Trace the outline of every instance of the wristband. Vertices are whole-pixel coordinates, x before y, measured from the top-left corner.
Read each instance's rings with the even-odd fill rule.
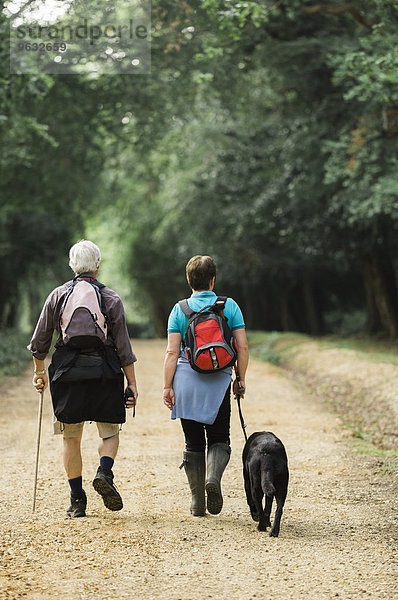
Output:
[[[44,369],[39,371],[34,370],[34,374],[37,375],[42,375],[46,373],[46,370]]]

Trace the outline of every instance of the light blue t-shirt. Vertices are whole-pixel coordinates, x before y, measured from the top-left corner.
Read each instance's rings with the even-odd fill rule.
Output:
[[[168,333],[181,333],[182,339],[185,338],[188,322],[188,318],[183,312],[178,303],[173,308],[169,316],[167,329]],[[224,315],[227,320],[229,326],[232,331],[238,329],[246,327],[241,310],[236,302],[231,298],[227,298],[224,311]],[[213,305],[218,297],[213,291],[194,292],[188,299],[188,305],[192,310],[197,311],[208,305]]]
[[[182,418],[210,424],[214,422],[227,389],[231,381],[231,367],[215,373],[207,374],[198,373],[191,368],[183,351],[182,350],[178,361],[173,383],[175,395],[175,404],[171,410],[171,419]],[[168,322],[168,333],[180,333],[183,341],[187,329],[188,319],[177,303],[171,311]],[[245,327],[243,316],[239,307],[233,299],[228,298],[225,305],[224,314],[231,330],[241,329]],[[214,305],[218,295],[211,291],[193,293],[188,300],[188,304],[191,309],[196,311],[208,305]]]

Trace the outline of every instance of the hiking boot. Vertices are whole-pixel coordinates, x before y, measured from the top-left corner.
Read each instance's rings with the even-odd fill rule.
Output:
[[[192,496],[191,502],[190,511],[193,516],[204,516],[206,511],[205,510],[205,454],[200,452],[184,452],[183,459],[183,463],[190,487]]]
[[[81,517],[85,517],[86,515],[85,509],[86,511],[87,499],[84,491],[83,494],[75,495],[71,493],[71,503],[67,511],[67,516],[72,518]]]
[[[123,505],[122,499],[113,482],[113,474],[112,470],[101,466],[99,466],[95,477],[93,481],[93,487],[102,497],[105,507],[113,511],[117,511],[122,509]]]
[[[221,512],[223,504],[223,499],[221,491],[221,477],[230,459],[231,449],[229,445],[224,443],[215,443],[208,449],[207,460],[207,475],[205,487],[207,496],[207,508],[210,514],[217,514]]]

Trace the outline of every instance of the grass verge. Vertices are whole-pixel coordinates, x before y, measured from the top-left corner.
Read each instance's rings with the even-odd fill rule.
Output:
[[[251,355],[254,359],[273,364],[277,366],[284,366],[285,362],[290,350],[307,341],[312,340],[308,336],[292,333],[269,332],[255,331],[247,332]]]
[[[251,356],[255,359],[265,361],[284,368],[297,380],[304,384],[313,395],[328,404],[339,416],[352,435],[351,446],[354,453],[371,455],[377,464],[377,470],[381,473],[398,473],[398,454],[396,447],[398,432],[397,422],[391,403],[395,400],[382,392],[378,375],[382,363],[388,365],[388,376],[394,382],[396,377],[390,365],[398,365],[398,343],[357,336],[350,338],[341,338],[334,336],[315,338],[295,333],[263,332],[254,331],[248,333]],[[337,361],[344,368],[334,369],[333,361]],[[357,377],[358,367],[364,375],[363,379]],[[335,352],[331,355],[330,350],[342,350],[341,355]],[[364,361],[370,365],[364,367]]]
[[[379,340],[365,335],[343,338],[334,335],[319,337],[312,337],[302,334],[287,332],[276,332],[248,331],[248,337],[251,354],[255,359],[278,365],[282,365],[288,361],[289,354],[292,350],[296,350],[302,343],[314,342],[318,343],[322,349],[345,349],[352,350],[359,359],[375,362],[382,362],[390,364],[398,364],[398,342],[394,341]]]
[[[359,455],[372,457],[378,459],[377,462],[378,472],[382,475],[392,475],[398,472],[398,450],[387,450],[377,447],[369,440],[363,438],[363,432],[357,431],[353,431],[353,439],[349,440],[349,444],[352,452]],[[345,425],[351,429],[352,429],[350,425],[346,423]]]

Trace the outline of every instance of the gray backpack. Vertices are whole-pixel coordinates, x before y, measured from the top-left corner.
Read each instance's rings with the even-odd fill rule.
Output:
[[[79,349],[97,349],[103,347],[108,337],[108,318],[104,308],[100,290],[104,285],[89,277],[76,277],[68,288],[61,308],[59,320],[59,325],[63,343],[67,346]]]

